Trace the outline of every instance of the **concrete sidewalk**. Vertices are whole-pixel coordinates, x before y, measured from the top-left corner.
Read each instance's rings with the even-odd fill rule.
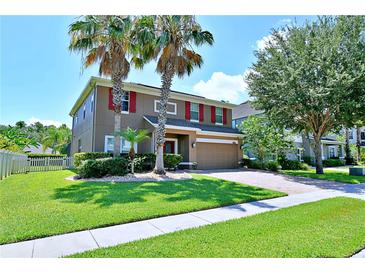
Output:
[[[128,242],[160,235],[180,230],[197,227],[219,222],[248,216],[264,212],[271,211],[310,202],[318,201],[323,199],[341,196],[346,196],[358,198],[365,200],[365,193],[351,192],[346,192],[334,190],[321,190],[321,191],[298,194],[277,198],[235,205],[183,214],[164,217],[131,223],[84,231],[54,236],[10,244],[0,245],[0,257],[16,257],[29,258],[52,257],[60,257],[101,247],[105,247],[112,246]]]

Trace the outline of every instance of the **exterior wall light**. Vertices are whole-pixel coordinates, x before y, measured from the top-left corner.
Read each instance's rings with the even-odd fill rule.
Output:
[[[193,142],[192,144],[192,148],[195,148],[196,146],[196,142]]]

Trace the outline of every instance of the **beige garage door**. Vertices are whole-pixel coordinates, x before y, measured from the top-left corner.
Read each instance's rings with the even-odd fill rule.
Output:
[[[209,169],[232,168],[236,168],[238,164],[238,156],[237,158],[238,149],[237,144],[229,144],[207,143],[197,143],[197,157],[198,169]]]

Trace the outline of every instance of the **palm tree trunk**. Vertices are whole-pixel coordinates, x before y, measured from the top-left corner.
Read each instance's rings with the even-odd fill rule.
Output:
[[[360,161],[361,147],[361,129],[358,125],[356,128],[356,143],[357,151],[357,155],[356,159],[358,163]]]
[[[115,137],[114,142],[113,157],[116,157],[120,155],[120,136],[119,134],[121,130],[121,107],[122,97],[124,93],[122,89],[122,72],[120,71],[118,72],[113,73],[112,78],[113,88],[112,93],[113,97],[114,113],[114,133]]]
[[[349,134],[349,130],[350,129],[346,128],[345,133],[345,139],[346,137],[345,144],[345,160],[347,165],[351,164],[352,163],[351,156],[350,145]]]
[[[321,137],[319,136],[314,135],[314,148],[316,167],[316,174],[322,174],[324,173],[323,170],[322,151],[321,144]]]
[[[165,174],[164,164],[163,159],[163,147],[165,140],[165,132],[166,134],[165,126],[167,118],[167,105],[170,94],[170,89],[172,84],[172,80],[174,75],[173,67],[170,63],[166,67],[166,71],[162,75],[162,84],[160,101],[160,105],[158,117],[158,126],[156,132],[156,149],[157,147],[156,155],[156,159],[154,171],[157,174]]]

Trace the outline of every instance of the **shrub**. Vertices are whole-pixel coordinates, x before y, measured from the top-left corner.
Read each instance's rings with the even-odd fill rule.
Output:
[[[74,157],[74,164],[76,168],[80,166],[82,163],[82,161],[89,160],[104,158],[111,157],[112,155],[111,153],[103,152],[82,152],[80,153],[75,153],[73,157]]]
[[[257,169],[265,169],[265,163],[261,162],[257,160],[250,160],[248,163],[248,168]]]
[[[301,170],[310,170],[310,166],[306,163],[301,163]]]
[[[182,155],[178,154],[164,154],[164,164],[165,168],[170,169],[176,169],[176,168],[181,161],[182,163],[183,158]]]
[[[303,163],[302,163],[298,160],[290,160],[286,158],[281,158],[279,161],[279,163],[281,166],[283,170],[300,170],[304,168]]]
[[[266,169],[270,170],[271,171],[275,171],[275,172],[279,170],[279,163],[276,161],[268,161],[266,164]]]
[[[308,165],[314,165],[315,160],[314,159],[313,157],[308,156],[304,156],[303,158],[303,162],[307,164]]]
[[[122,157],[115,158],[91,159],[82,162],[78,169],[78,173],[81,178],[99,178],[108,175],[122,176],[128,174],[128,160]]]
[[[27,158],[60,158],[67,157],[67,155],[65,154],[46,154],[34,153],[30,153],[26,155],[29,157]]]
[[[239,162],[239,166],[242,167],[246,167],[247,165],[247,168],[250,164],[250,160],[251,161],[249,157],[247,155],[243,155],[243,157],[241,161]]]
[[[341,166],[345,165],[345,161],[344,160],[336,159],[325,159],[327,160],[323,160],[323,166],[326,167],[332,167]]]

